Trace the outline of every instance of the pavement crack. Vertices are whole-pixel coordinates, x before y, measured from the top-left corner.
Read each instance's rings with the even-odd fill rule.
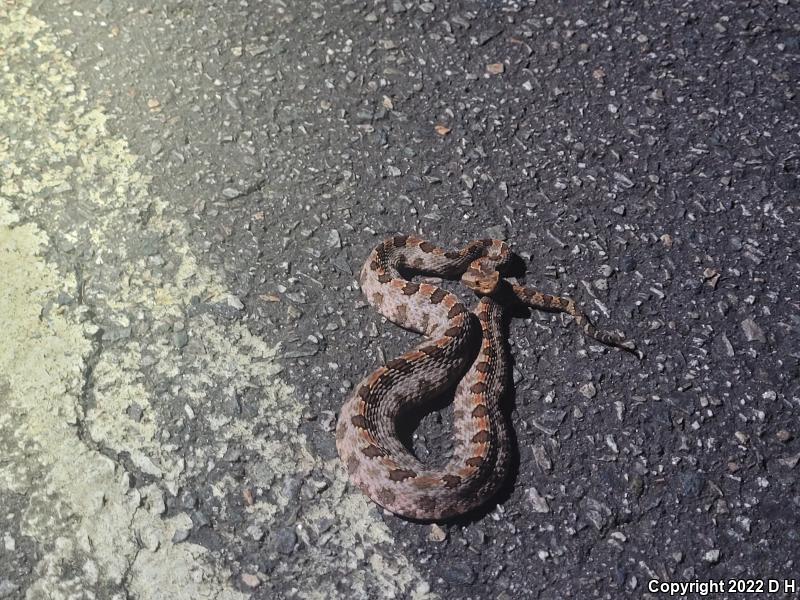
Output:
[[[254,183],[249,186],[242,191],[236,194],[230,196],[226,196],[226,200],[231,201],[239,199],[246,197],[263,190],[267,182],[266,178],[261,178]]]

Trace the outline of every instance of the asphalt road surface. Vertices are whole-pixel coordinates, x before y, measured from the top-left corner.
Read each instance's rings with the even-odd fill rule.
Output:
[[[281,0],[4,0],[0,5],[0,599],[450,598],[457,599],[660,598],[796,598],[800,587],[800,310],[798,96],[800,13],[796,0],[447,2],[407,0],[288,2]],[[394,233],[416,233],[452,249],[479,237],[505,238],[525,263],[525,283],[576,299],[601,327],[623,330],[647,353],[643,361],[585,340],[567,318],[539,312],[510,319],[508,334],[514,363],[514,393],[506,400],[518,456],[505,491],[481,513],[439,526],[409,522],[384,512],[348,483],[333,442],[336,413],[355,383],[383,362],[417,343],[417,337],[382,319],[359,295],[357,273],[374,244]],[[448,454],[452,414],[446,409],[423,418],[411,441],[419,457],[436,462]]]

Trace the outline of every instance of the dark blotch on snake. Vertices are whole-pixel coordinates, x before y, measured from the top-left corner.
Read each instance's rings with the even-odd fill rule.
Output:
[[[459,252],[451,251],[446,251],[444,255],[446,259],[455,260],[461,258],[461,254]]]
[[[430,316],[426,313],[424,313],[421,320],[421,328],[423,331],[427,331],[429,326]]]
[[[430,299],[431,303],[436,304],[440,303],[447,297],[448,293],[440,288],[438,288],[431,294]]]
[[[430,357],[435,355],[438,354],[441,350],[439,347],[434,345],[435,346],[427,346],[419,349],[419,351]]]
[[[423,511],[429,513],[435,510],[436,504],[436,498],[429,496],[424,496],[419,498],[418,503],[419,508]]]
[[[387,272],[383,272],[378,275],[378,281],[381,283],[388,283],[393,278]]]
[[[404,295],[410,296],[418,292],[420,285],[412,282],[407,282],[403,287],[402,291]]]
[[[396,236],[392,238],[392,242],[395,247],[400,248],[404,247],[405,246],[408,239],[408,236],[404,236],[400,235],[402,236]]]
[[[464,313],[468,310],[461,304],[457,303],[449,310],[448,315],[448,319],[452,319],[460,314]]]
[[[442,481],[444,482],[445,487],[452,489],[458,486],[461,482],[461,477],[456,475],[448,474],[442,477]]]
[[[403,372],[408,370],[411,365],[410,365],[409,361],[401,357],[390,360],[386,363],[386,367],[390,369],[399,371]]]
[[[462,331],[462,327],[455,326],[447,329],[444,333],[445,336],[453,338],[459,335]]]
[[[351,454],[346,461],[346,468],[348,472],[352,474],[356,472],[360,464],[359,459],[355,455]]]
[[[346,427],[344,423],[345,422],[339,422],[339,423],[336,429],[335,436],[337,441],[341,440],[345,437],[346,433]]]
[[[406,322],[407,318],[407,305],[398,305],[396,308],[396,319],[402,324]]]
[[[399,468],[396,468],[389,471],[389,478],[393,481],[402,481],[409,478],[413,478],[418,475],[413,471]]]
[[[376,497],[381,504],[386,505],[392,504],[395,500],[395,496],[394,492],[387,488],[380,488],[375,494]]]
[[[370,393],[370,386],[365,384],[360,387],[357,393],[359,397],[363,400],[365,400],[369,397]]]
[[[385,451],[378,447],[372,444],[370,444],[362,449],[362,453],[366,456],[370,458],[374,458],[386,455],[385,454]]]
[[[482,373],[486,373],[490,370],[490,366],[488,362],[482,361],[475,365],[475,369],[479,372]]]
[[[471,441],[474,443],[486,443],[491,440],[491,436],[488,430],[481,430],[473,436]]]
[[[351,419],[351,423],[356,427],[363,429],[368,429],[368,424],[366,418],[362,415],[354,415]]]
[[[486,383],[478,381],[470,387],[470,392],[474,394],[481,394],[485,392],[487,388]]]
[[[427,241],[423,241],[419,246],[419,247],[423,252],[428,253],[432,252],[434,250],[435,246],[435,245]]]
[[[469,458],[466,462],[467,465],[471,467],[479,467],[483,464],[484,460],[484,458],[480,456],[476,456]]]
[[[483,404],[479,404],[472,410],[472,416],[475,418],[479,418],[486,417],[489,412],[487,406]]]

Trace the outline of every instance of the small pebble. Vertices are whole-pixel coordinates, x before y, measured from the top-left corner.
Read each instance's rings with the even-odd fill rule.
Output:
[[[254,524],[247,527],[246,531],[249,537],[256,541],[260,541],[264,537],[264,533],[263,529],[259,526]]]
[[[97,11],[101,16],[106,17],[110,16],[110,15],[113,10],[114,6],[111,0],[101,0],[97,7]]]
[[[755,322],[751,317],[742,321],[740,325],[745,335],[746,341],[758,341],[762,343],[766,343],[766,338],[763,331]]]
[[[175,348],[180,349],[184,347],[188,344],[189,338],[188,334],[184,331],[180,331],[173,334],[173,344]]]
[[[703,560],[709,563],[717,563],[720,557],[720,553],[719,549],[712,549],[705,552],[703,556]]]
[[[439,543],[443,542],[447,537],[447,532],[437,524],[432,524],[428,536],[428,540]]]
[[[297,535],[292,529],[286,528],[282,528],[274,532],[272,541],[274,549],[281,554],[288,555],[294,551],[294,547],[297,541]]]
[[[191,532],[191,529],[177,529],[174,533],[172,538],[172,542],[177,544],[187,540]]]
[[[257,575],[246,573],[242,573],[241,578],[242,582],[248,587],[252,589],[257,588],[261,583],[261,581]]]
[[[541,513],[549,513],[550,509],[546,499],[541,495],[535,487],[531,487],[526,490],[527,498],[534,512]]]
[[[440,576],[451,584],[464,586],[473,584],[476,577],[474,571],[469,565],[463,564],[453,564],[448,566],[444,566]]]
[[[244,305],[238,297],[230,294],[227,298],[227,304],[233,308],[237,310],[244,310]]]

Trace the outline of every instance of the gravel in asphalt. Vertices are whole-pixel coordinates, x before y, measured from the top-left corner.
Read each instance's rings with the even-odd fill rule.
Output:
[[[15,0],[0,7],[0,327],[7,339],[0,347],[0,598],[662,598],[651,582],[725,582],[733,599],[732,580],[800,581],[798,412],[800,408],[797,67],[800,56],[800,13],[794,0],[687,2],[344,1],[332,2]],[[599,326],[623,330],[647,353],[643,361],[585,340],[560,316],[536,312],[508,323],[516,393],[507,401],[519,456],[502,497],[479,514],[440,526],[408,522],[381,511],[347,482],[332,439],[336,412],[357,381],[417,339],[382,319],[360,296],[356,275],[372,246],[393,232],[420,234],[451,248],[483,236],[505,238],[526,264],[525,283],[579,300]],[[418,455],[435,462],[447,453],[452,416],[446,409],[423,418],[411,441]]]

